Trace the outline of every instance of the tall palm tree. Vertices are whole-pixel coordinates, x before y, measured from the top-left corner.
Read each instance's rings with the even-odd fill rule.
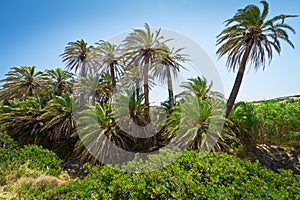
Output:
[[[35,66],[22,66],[20,67],[12,67],[10,71],[6,74],[6,78],[2,79],[1,82],[5,82],[4,83],[0,91],[0,100],[3,101],[7,101],[10,99],[17,98],[24,99],[29,96],[40,95],[44,92],[45,75],[40,71],[35,72]]]
[[[233,17],[225,21],[225,26],[228,27],[217,36],[217,45],[220,45],[217,51],[219,58],[227,54],[228,54],[226,66],[234,71],[235,71],[238,66],[238,71],[233,88],[229,97],[226,108],[226,117],[228,117],[237,96],[247,64],[254,65],[255,70],[262,66],[264,70],[266,59],[271,62],[274,48],[276,52],[280,53],[281,49],[280,40],[287,42],[290,46],[294,48],[294,46],[290,40],[287,32],[288,30],[295,34],[295,30],[289,25],[285,23],[285,18],[296,17],[296,15],[287,15],[281,14],[269,19],[266,18],[270,7],[266,1],[261,1],[263,8],[262,12],[256,5],[249,5],[242,9],[239,9]]]
[[[46,70],[45,74],[47,75],[51,86],[53,86],[54,90],[54,95],[56,95],[61,96],[63,92],[68,93],[69,91],[69,93],[73,92],[71,91],[73,80],[73,74],[67,71],[65,71],[60,68],[58,68],[54,69]]]
[[[158,61],[158,56],[161,52],[161,49],[164,42],[162,37],[160,33],[160,29],[154,33],[150,30],[150,26],[147,24],[145,24],[145,30],[141,29],[135,29],[124,39],[123,49],[125,53],[125,56],[129,57],[129,66],[138,66],[142,68],[143,78],[144,82],[143,87],[145,98],[145,117],[148,122],[150,122],[149,109],[150,109],[149,100],[149,74],[150,66],[154,65]]]
[[[65,62],[66,66],[69,71],[74,70],[76,74],[78,70],[81,77],[85,77],[88,71],[93,69],[93,46],[89,45],[82,39],[74,42],[69,42],[67,48],[66,46],[64,52],[60,55],[63,59],[63,62]]]
[[[170,106],[173,107],[174,105],[174,96],[173,91],[172,76],[172,74],[174,78],[177,78],[180,68],[184,68],[180,63],[180,62],[184,62],[188,60],[186,54],[182,54],[181,52],[184,48],[175,49],[175,48],[170,49],[167,45],[164,45],[162,49],[163,50],[161,56],[160,60],[160,64],[155,66],[153,69],[153,75],[154,77],[158,77],[161,82],[163,83],[167,82]]]
[[[109,71],[111,76],[112,88],[115,89],[116,85],[116,78],[121,75],[121,74],[123,70],[123,66],[121,61],[123,56],[122,57],[122,52],[121,47],[106,41],[102,40],[100,40],[96,45],[95,49],[97,54],[98,61],[100,65],[100,70],[105,72]]]
[[[66,66],[69,71],[74,70],[75,72],[79,71],[79,76],[84,78],[88,75],[87,74],[89,70],[91,74],[94,69],[94,47],[90,45],[88,45],[83,39],[73,42],[69,42],[67,47],[65,47],[65,51],[60,55],[63,59],[63,62],[67,63],[66,64]],[[80,100],[83,104],[85,102],[84,99],[84,93],[80,93],[79,96],[80,96]]]

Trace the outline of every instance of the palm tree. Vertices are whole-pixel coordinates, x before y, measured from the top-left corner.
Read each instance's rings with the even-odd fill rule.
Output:
[[[44,92],[45,76],[41,71],[36,72],[35,70],[35,66],[23,66],[19,67],[12,67],[10,71],[5,75],[7,77],[0,82],[4,82],[0,92],[0,100],[3,101],[7,101],[10,99],[17,98],[24,99],[29,96],[40,95]]]
[[[99,60],[98,61],[100,64],[100,69],[103,71],[108,71],[110,72],[112,87],[114,90],[116,86],[116,78],[122,74],[123,68],[121,60],[122,60],[122,51],[119,46],[103,40],[100,40],[96,45],[95,49]]]
[[[222,132],[222,126],[224,122],[224,119],[222,114],[224,110],[224,99],[221,93],[211,90],[212,83],[208,84],[206,77],[198,77],[196,78],[191,78],[181,86],[186,90],[179,95],[180,99],[178,104],[171,108],[172,111],[166,121],[166,131],[162,136],[176,145],[180,147],[188,147],[194,149],[211,150],[216,143],[215,149],[220,149],[220,146],[224,144],[222,140],[233,138],[232,133],[230,134],[225,131]],[[220,136],[221,140],[218,140]]]
[[[180,69],[180,68],[184,68],[180,63],[180,62],[184,62],[188,60],[186,54],[182,54],[181,52],[183,48],[176,49],[174,48],[170,49],[167,45],[164,45],[162,49],[163,50],[161,55],[160,62],[162,64],[156,65],[153,69],[153,75],[154,77],[158,77],[160,81],[164,84],[167,81],[170,106],[173,107],[174,105],[174,98],[172,80],[172,74],[174,78],[177,78],[178,73]]]
[[[63,62],[65,62],[66,66],[69,71],[74,70],[75,72],[79,71],[79,76],[85,78],[87,75],[88,71],[92,72],[94,69],[93,63],[94,65],[94,48],[93,46],[89,46],[83,39],[73,42],[69,42],[67,47],[66,47],[64,52],[60,55],[63,59]],[[84,102],[84,93],[80,93],[79,96],[80,96],[80,100],[83,104]]]
[[[73,101],[72,100],[73,96],[72,95],[67,93],[64,93],[60,96],[56,96],[48,102],[44,109],[43,108],[43,113],[38,118],[39,120],[43,122],[43,126],[42,131],[47,130],[50,132],[50,139],[53,140],[58,140],[62,137],[70,137],[75,131],[75,123],[73,118],[72,109],[72,105]]]
[[[58,68],[54,69],[46,70],[45,74],[48,76],[50,84],[54,87],[54,95],[56,95],[61,96],[63,92],[66,93],[70,92],[69,93],[73,92],[71,90],[73,82],[73,74],[67,71],[65,71],[60,68]]]
[[[127,66],[124,71],[124,73],[120,82],[122,88],[123,87],[125,90],[128,89],[131,91],[133,91],[135,90],[136,99],[140,97],[141,93],[141,88],[143,84],[143,76],[141,71],[140,68],[131,66]],[[155,84],[153,76],[150,74],[149,73],[148,80],[148,87],[151,89]]]
[[[91,104],[94,105],[97,97],[97,95],[100,91],[101,89],[99,86],[99,82],[100,76],[97,72],[96,74],[89,74],[85,77],[81,77],[78,82],[74,85],[74,90],[73,90],[75,93],[78,92],[82,94],[84,93],[86,97],[86,98],[90,99],[91,97]]]
[[[46,140],[46,134],[41,131],[41,121],[37,118],[41,115],[41,111],[43,107],[43,103],[39,97],[28,97],[27,99],[23,100],[18,99],[10,100],[8,104],[0,107],[0,124],[2,128],[6,130],[8,134],[17,140],[20,145],[23,145],[31,143],[40,144],[44,143],[41,141]]]
[[[225,21],[225,26],[228,27],[217,36],[217,45],[220,45],[217,51],[219,58],[227,54],[228,54],[226,65],[234,71],[235,71],[238,66],[238,71],[233,88],[229,97],[226,108],[226,117],[228,117],[237,96],[240,87],[247,63],[253,64],[256,71],[261,66],[265,67],[266,59],[271,62],[273,54],[273,49],[280,54],[281,49],[280,40],[287,42],[290,46],[294,48],[294,46],[290,40],[286,30],[290,30],[293,34],[295,31],[292,27],[285,23],[285,18],[296,17],[296,15],[287,15],[281,14],[270,19],[266,19],[270,7],[266,1],[261,1],[263,8],[262,12],[256,5],[248,5],[243,9],[239,9],[233,17]]]
[[[185,82],[180,86],[186,90],[180,94],[179,95],[179,96],[186,95],[190,93],[194,94],[196,96],[201,98],[201,99],[214,98],[222,99],[223,97],[224,96],[220,93],[215,91],[212,91],[212,82],[208,83],[207,79],[204,76],[200,77],[199,76],[195,78],[190,78],[189,77],[188,82]]]
[[[219,104],[221,103],[212,99],[203,99],[198,96],[187,95],[189,96],[185,96],[184,101],[177,105],[173,107],[170,115],[166,121],[166,131],[162,136],[168,140],[174,145],[180,148],[186,148],[207,150],[211,150],[215,146],[220,136],[222,139],[222,130],[220,126],[224,120],[221,114],[223,110]]]
[[[149,74],[150,66],[155,64],[158,60],[158,56],[161,52],[162,44],[167,41],[163,41],[162,42],[163,38],[160,34],[160,29],[154,33],[150,30],[149,24],[145,24],[145,30],[139,29],[134,29],[127,37],[124,41],[123,48],[126,57],[129,57],[129,66],[138,66],[142,68],[143,79],[144,81],[143,87],[145,98],[145,117],[148,122],[150,122],[149,111],[150,108],[149,103]]]
[[[76,144],[75,149],[80,156],[82,161],[96,161],[95,158],[99,161],[103,163],[112,162],[118,159],[122,159],[121,155],[118,150],[113,146],[116,146],[125,150],[128,149],[129,136],[126,135],[123,131],[119,129],[112,117],[112,112],[111,105],[108,103],[101,104],[97,103],[93,106],[92,106],[79,112],[78,117],[76,125],[78,130],[77,132],[80,138]],[[114,155],[114,157],[111,156]]]
[[[99,85],[98,89],[96,93],[96,98],[97,102],[102,103],[102,104],[105,103],[109,102],[110,99],[111,101],[112,91],[113,93],[113,88],[111,82],[111,77],[109,73],[101,73],[99,81]]]
[[[93,70],[93,46],[89,46],[83,39],[73,42],[69,42],[63,53],[60,55],[63,59],[63,62],[67,63],[66,64],[67,68],[69,71],[74,70],[75,72],[80,71],[80,73],[79,73],[81,77],[85,77],[88,71],[89,70]]]
[[[144,98],[144,94],[142,94],[137,97],[136,96],[135,91],[124,89],[121,94],[121,92],[116,93],[115,96],[114,101],[112,105],[113,110],[114,118],[120,127],[124,130],[129,131],[127,132],[132,132],[131,128],[136,125],[142,126],[144,125],[145,127],[145,117],[144,119],[145,106],[143,103]]]

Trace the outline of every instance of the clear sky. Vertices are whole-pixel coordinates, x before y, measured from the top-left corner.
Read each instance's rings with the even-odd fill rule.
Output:
[[[2,0],[0,8],[0,51],[1,55],[0,64],[0,79],[5,75],[11,66],[34,65],[41,70],[46,68],[65,67],[60,56],[68,42],[84,38],[90,45],[102,39],[106,40],[119,33],[140,27],[147,23],[152,27],[159,27],[174,30],[190,38],[199,44],[207,53],[215,65],[222,79],[225,91],[225,96],[228,97],[234,81],[235,76],[234,72],[229,72],[225,66],[225,59],[218,60],[215,54],[216,50],[216,36],[224,27],[223,22],[234,15],[236,10],[250,4],[255,4],[262,8],[259,0],[250,1],[242,0],[155,0],[37,0]],[[300,66],[299,62],[300,52],[300,17],[287,20],[296,29],[297,35],[289,34],[295,46],[295,50],[283,43],[281,55],[274,54],[274,58],[272,62],[264,71],[260,70],[256,71],[250,70],[245,76],[237,99],[248,101],[300,94]],[[269,0],[270,8],[269,17],[280,14],[300,14],[300,0],[287,0],[283,1]]]

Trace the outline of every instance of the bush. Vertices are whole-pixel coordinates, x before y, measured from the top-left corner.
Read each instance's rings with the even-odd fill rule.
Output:
[[[196,151],[186,151],[184,155],[175,162],[161,170],[144,173],[138,173],[134,174],[122,172],[111,168],[107,166],[100,168],[96,168],[84,180],[74,180],[62,185],[53,187],[49,189],[45,189],[45,187],[28,187],[20,192],[20,196],[25,199],[218,199],[222,198],[227,199],[300,199],[300,177],[294,175],[289,171],[282,170],[281,173],[275,173],[269,170],[260,168],[258,163],[253,163],[241,160],[235,155],[229,155],[222,153],[211,153],[202,158]],[[152,157],[153,162],[159,160],[158,155]],[[139,160],[134,162],[145,162]],[[134,167],[134,163],[129,164]],[[151,165],[154,163],[145,163]]]
[[[254,147],[258,144],[266,144],[281,145],[295,147],[300,145],[300,131],[299,133],[300,121],[299,117],[300,111],[300,105],[299,101],[294,102],[288,101],[284,102],[268,101],[257,103],[251,103],[240,102],[235,105],[229,117],[233,123],[236,134],[245,148],[249,148]]]
[[[17,145],[17,144],[9,135],[4,132],[3,133],[0,129],[0,148],[11,149],[15,148]]]
[[[7,181],[16,181],[17,178],[29,176],[36,172],[40,173],[44,173],[48,175],[56,176],[62,173],[62,169],[60,165],[62,161],[58,160],[56,155],[52,152],[48,150],[42,148],[35,145],[30,145],[23,148],[12,149],[8,149],[0,148],[0,155],[1,159],[0,166],[0,185],[5,185]],[[8,180],[8,176],[10,177]]]

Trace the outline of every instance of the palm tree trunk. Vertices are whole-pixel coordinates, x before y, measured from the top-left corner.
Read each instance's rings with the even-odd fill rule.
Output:
[[[145,119],[146,123],[150,123],[151,119],[150,120],[150,116],[149,112],[150,114],[149,97],[149,89],[148,84],[149,78],[148,74],[149,70],[149,59],[150,59],[148,55],[146,55],[145,58],[145,65],[143,69],[144,83],[143,88],[144,86],[145,103]]]
[[[33,96],[33,91],[32,87],[29,87],[29,91],[27,95],[28,96]]]
[[[85,78],[87,74],[86,65],[86,60],[84,59],[80,61],[81,63],[81,69],[80,73],[81,77]]]
[[[168,87],[169,99],[170,107],[173,107],[175,105],[174,100],[173,90],[172,81],[170,70],[169,66],[167,66],[167,77]]]
[[[237,75],[235,80],[234,85],[231,92],[228,100],[226,106],[226,111],[225,115],[226,119],[228,117],[233,106],[240,88],[244,74],[248,57],[249,57],[250,52],[253,45],[253,40],[250,40],[248,44],[239,67]]]
[[[63,88],[62,84],[59,83],[57,87],[57,95],[60,96],[62,95]]]
[[[111,63],[110,66],[111,79],[112,85],[112,89],[115,90],[116,88],[115,89],[116,85],[116,81],[114,69],[114,63]]]
[[[92,101],[91,102],[92,106],[95,106],[96,98],[96,92],[95,92],[92,97]]]
[[[80,78],[86,78],[86,74],[85,59],[84,59],[80,61],[81,70],[80,73]],[[79,99],[80,97],[80,102],[81,104],[85,103],[84,95],[80,90],[80,95]]]
[[[135,83],[136,94],[136,98],[137,100],[140,94],[140,84],[139,86],[140,81],[137,79],[136,78]]]

